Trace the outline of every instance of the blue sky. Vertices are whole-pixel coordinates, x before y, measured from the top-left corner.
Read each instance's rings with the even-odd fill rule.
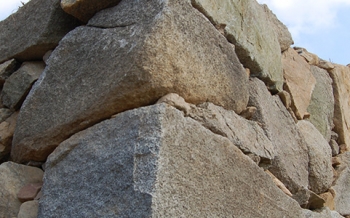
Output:
[[[266,0],[257,0],[258,2],[267,4],[269,7],[288,28],[292,34],[295,43],[294,46],[304,47],[309,51],[316,54],[321,58],[326,60],[345,65],[350,64],[350,0]],[[22,4],[27,2],[30,0],[0,0],[0,20],[4,19],[12,13],[16,11]]]

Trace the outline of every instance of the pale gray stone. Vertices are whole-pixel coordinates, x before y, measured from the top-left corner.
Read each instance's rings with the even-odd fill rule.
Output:
[[[337,144],[336,140],[331,139],[329,143],[330,146],[332,151],[332,156],[335,156],[339,154],[340,150],[338,143]]]
[[[258,156],[264,160],[269,162],[274,158],[276,154],[274,146],[270,140],[268,139],[263,130],[256,122],[244,119],[238,115],[233,111],[226,110],[221,107],[215,105],[211,103],[204,103],[192,109],[189,116],[194,119],[201,123],[205,127],[215,133],[226,137],[235,145],[246,154],[252,154]]]
[[[328,207],[324,207],[324,208],[317,210],[313,211],[304,209],[303,212],[305,216],[305,218],[345,218],[339,214],[339,213],[335,211],[331,211]]]
[[[213,133],[191,118],[185,117],[182,112],[166,104],[158,104],[151,106],[127,111],[76,134],[59,145],[55,151],[48,158],[44,181],[43,196],[40,200],[39,213],[38,218],[44,218],[57,217],[57,213],[62,217],[294,217],[303,217],[302,211],[296,202],[279,190],[267,174],[256,165],[227,139]]]
[[[263,82],[255,78],[251,78],[250,83],[250,93],[249,106],[253,106],[257,108],[257,111],[251,119],[260,122],[267,136],[273,144],[275,148],[276,155],[269,169],[292,193],[295,193],[302,188],[308,188],[308,164],[309,160],[307,151],[306,142],[296,126],[293,119],[281,101],[278,96],[271,96]]]
[[[43,175],[43,171],[38,168],[21,165],[11,162],[6,162],[0,165],[0,197],[1,195],[0,202],[0,217],[17,217],[20,209],[21,203],[17,198],[17,194],[20,189],[25,185],[29,183],[34,183],[41,182]]]
[[[11,15],[5,20],[0,22],[0,63],[10,59],[15,58],[23,61],[34,60],[40,60],[47,51],[55,48],[60,40],[71,30],[75,28],[79,24],[76,19],[65,13],[60,6],[60,0],[31,0],[17,11],[17,12]]]
[[[247,75],[230,44],[213,26],[209,21],[186,1],[131,0],[122,2],[115,7],[101,11],[85,26],[77,28],[66,36],[52,54],[43,74],[36,83],[23,105],[19,116],[18,127],[15,132],[11,158],[19,162],[25,162],[30,160],[43,161],[58,144],[73,134],[115,114],[127,110],[155,103],[161,97],[169,93],[177,93],[190,103],[197,104],[208,101],[239,113],[245,109],[248,101]]]
[[[338,169],[339,176],[332,187],[332,188],[335,192],[335,196],[334,200],[335,206],[335,210],[341,214],[342,215],[350,215],[350,206],[349,208],[350,202],[350,152],[345,152],[345,153],[338,156],[341,162],[337,169]]]
[[[247,0],[243,1],[239,0],[222,1],[210,0],[192,0],[193,6],[203,13],[214,25],[223,27],[225,35],[229,41],[235,45],[235,50],[240,60],[246,68],[250,68],[251,76],[257,76],[265,82],[269,88],[274,92],[282,91],[283,81],[283,74],[281,61],[281,49],[279,41],[279,33],[285,31],[286,28],[281,29],[282,25],[276,25],[279,21],[273,21],[277,18],[270,13],[266,6],[259,5],[256,0]]]
[[[328,142],[324,139],[320,133],[313,124],[305,120],[297,122],[297,126],[304,137],[308,149],[309,161],[309,189],[313,191],[317,194],[320,194],[324,192],[329,189],[332,184],[333,179],[332,160],[332,152]]]
[[[316,84],[311,97],[310,103],[307,109],[311,116],[308,120],[316,127],[328,142],[330,141],[331,137],[331,131],[333,127],[334,105],[334,100],[332,84],[332,80],[327,71],[323,69],[319,68],[315,66],[311,66],[311,71],[313,75],[316,79]]]
[[[24,62],[20,68],[7,79],[4,85],[3,89],[1,93],[1,98],[2,102],[6,107],[11,108],[16,110],[20,108],[21,105],[28,93],[31,88],[33,83],[38,79],[40,75],[44,70],[45,66],[44,62],[40,61],[36,61],[34,62]]]

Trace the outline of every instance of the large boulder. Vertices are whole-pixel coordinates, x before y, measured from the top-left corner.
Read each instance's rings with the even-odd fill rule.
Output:
[[[253,106],[257,108],[257,112],[253,115],[252,119],[260,123],[266,134],[273,144],[275,148],[276,155],[269,169],[293,194],[304,188],[308,188],[308,165],[309,159],[307,151],[306,143],[302,135],[297,128],[293,119],[281,101],[278,96],[271,96],[263,82],[253,77],[249,82],[250,86],[250,93],[249,106]]]
[[[95,15],[95,13],[103,9],[117,5],[121,0],[61,0],[61,6],[63,10],[69,14],[70,14],[82,21],[86,23],[87,23],[89,19]]]
[[[80,24],[74,18],[63,11],[60,6],[60,0],[31,0],[17,11],[5,20],[0,22],[0,63],[13,58],[21,60],[41,60],[45,52],[56,47],[58,43],[68,32]]]
[[[57,213],[62,217],[303,217],[301,209],[296,202],[277,188],[267,174],[255,164],[227,139],[208,130],[199,123],[188,117],[184,117],[182,112],[164,103],[120,113],[112,118],[76,134],[62,143],[48,158],[44,179],[43,196],[40,200],[39,213],[38,218],[44,218],[57,217]]]
[[[20,63],[14,59],[12,59],[0,64],[0,87],[2,87],[8,77],[13,73],[19,68]]]
[[[322,136],[319,131],[315,128],[313,124],[305,120],[297,122],[297,126],[305,139],[308,150],[309,160],[309,189],[318,194],[323,193],[331,187],[333,179],[332,156],[332,152],[330,147],[328,143]]]
[[[333,84],[334,100],[335,101],[334,108],[334,116],[333,121],[335,126],[333,131],[335,131],[339,136],[337,141],[339,145],[344,144],[346,145],[347,149],[350,149],[350,101],[350,68],[345,66],[339,65],[335,65],[334,69],[328,71],[333,81],[332,86]]]
[[[316,80],[311,71],[310,66],[303,58],[299,56],[297,52],[294,49],[290,48],[284,52],[282,56],[283,69],[283,73],[285,80],[285,87],[286,91],[290,93],[292,100],[292,108],[296,116],[299,120],[303,119],[307,113],[307,109],[310,103],[311,98],[316,82]]]
[[[134,1],[123,1],[115,7],[102,11],[89,21],[88,26],[80,27],[69,33],[51,55],[48,61],[48,65],[28,96],[21,109],[14,137],[12,156],[15,161],[24,162],[31,160],[44,161],[58,144],[73,134],[115,114],[127,110],[154,103],[161,97],[172,92],[178,93],[188,102],[195,104],[209,101],[238,113],[245,109],[248,101],[247,74],[238,59],[231,44],[196,10],[186,1],[132,0]]]
[[[37,183],[42,181],[43,171],[37,168],[21,165],[11,162],[6,162],[0,165],[0,197],[1,195],[0,202],[0,217],[10,217],[8,218],[16,217],[20,210],[21,202],[17,198],[17,194],[21,188],[25,185],[29,183]]]
[[[24,100],[31,88],[34,82],[38,79],[40,75],[44,70],[45,66],[44,62],[40,61],[33,62],[24,62],[20,68],[9,77],[6,81],[2,90],[1,95],[2,104],[7,107],[15,110],[19,109]]]
[[[203,13],[215,26],[224,28],[224,33],[228,40],[236,46],[236,52],[240,60],[246,68],[249,68],[252,76],[257,76],[267,84],[270,90],[274,92],[278,91],[282,91],[283,79],[282,65],[280,61],[281,57],[281,47],[278,41],[285,41],[279,37],[286,35],[281,33],[288,30],[278,21],[265,6],[258,4],[256,0],[247,0],[243,1],[239,0],[222,1],[210,0],[192,0],[193,6]],[[283,50],[287,46],[283,45]]]
[[[328,143],[331,138],[331,131],[333,127],[334,105],[334,100],[332,84],[332,80],[326,70],[320,68],[315,66],[311,66],[311,71],[313,75],[316,79],[316,84],[311,97],[310,103],[307,110],[310,114],[310,118],[308,120],[316,127],[326,140]]]

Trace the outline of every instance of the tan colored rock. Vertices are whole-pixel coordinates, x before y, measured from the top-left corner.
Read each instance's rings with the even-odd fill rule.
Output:
[[[123,1],[116,7],[101,11],[92,18],[87,25],[77,28],[65,37],[51,55],[48,66],[29,94],[21,109],[13,142],[12,157],[16,162],[44,161],[56,146],[71,135],[123,111],[156,103],[158,99],[169,93],[176,93],[183,97],[188,103],[197,104],[209,101],[240,114],[246,108],[249,96],[247,84],[248,78],[231,45],[215,28],[209,21],[186,1],[174,1],[140,0],[138,1]]]
[[[328,192],[320,194],[320,198],[321,196],[325,201],[325,202],[324,206],[330,208],[328,209],[334,210],[335,208],[334,201],[334,197],[332,193],[331,192]]]
[[[294,50],[296,50],[298,54],[304,58],[307,62],[308,63],[311,65],[313,65],[318,66],[320,62],[319,57],[316,55],[310,52],[309,52],[304,48],[298,47],[294,47]]]
[[[279,92],[278,95],[283,103],[288,110],[290,108],[292,103],[291,96],[288,92],[283,90],[284,91]]]
[[[103,9],[111,7],[116,5],[122,0],[61,0],[61,6],[63,10],[69,14],[70,14],[82,21],[86,23],[87,23],[89,19],[95,15],[95,13]]]
[[[295,114],[298,119],[301,120],[307,112],[307,109],[310,103],[312,93],[316,83],[316,79],[311,72],[309,64],[301,57],[298,54],[294,49],[290,48],[284,52],[282,56],[283,69],[285,81],[285,90],[290,93],[292,100],[292,107]]]
[[[7,118],[4,122],[0,123],[0,160],[7,156],[10,153],[11,149],[12,140],[16,125],[18,114],[18,112],[14,112],[8,119]]]
[[[39,201],[35,200],[31,201],[28,201],[22,204],[20,208],[20,210],[18,214],[17,218],[37,218],[38,214],[39,206]]]
[[[186,116],[187,115],[188,115],[191,109],[191,105],[186,102],[185,101],[182,97],[175,93],[171,93],[164,96],[157,101],[157,104],[164,103],[166,103],[184,112]]]
[[[321,59],[318,64],[317,66],[328,71],[329,70],[331,70],[335,68],[335,67],[332,63]]]
[[[17,194],[23,186],[29,183],[35,183],[42,182],[43,171],[37,168],[21,165],[11,162],[6,162],[0,165],[0,197],[1,195],[0,202],[0,217],[17,217],[20,209],[21,203],[17,198]]]
[[[247,0],[243,1],[239,0],[222,1],[210,0],[192,0],[192,5],[207,17],[215,26],[220,25],[224,26],[225,37],[236,47],[235,51],[244,67],[249,68],[252,76],[257,77],[264,81],[271,91],[276,92],[282,91],[283,81],[283,75],[281,62],[279,61],[281,56],[281,50],[285,49],[285,44],[282,49],[279,41],[286,41],[283,39],[279,40],[279,37],[284,36],[283,32],[288,31],[277,19],[266,6],[258,4],[256,0]]]
[[[238,114],[242,117],[249,120],[252,118],[257,111],[257,108],[255,107],[248,107],[243,111],[241,112],[243,113]]]
[[[347,148],[350,148],[350,68],[340,65],[335,65],[335,68],[329,71],[328,71],[333,81],[332,86],[333,84],[334,100],[335,101],[334,108],[334,116],[333,121],[335,126],[333,130],[338,134],[338,139],[337,141],[339,145],[345,144]]]

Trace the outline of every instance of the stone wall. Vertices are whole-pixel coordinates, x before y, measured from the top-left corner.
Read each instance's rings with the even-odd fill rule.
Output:
[[[266,6],[258,4],[255,0],[128,0],[100,1],[32,0],[0,24],[0,83],[1,87],[0,124],[0,178],[1,184],[0,217],[189,217],[350,217],[350,100],[349,67],[327,62],[301,47],[292,47],[293,40],[288,30]]]

